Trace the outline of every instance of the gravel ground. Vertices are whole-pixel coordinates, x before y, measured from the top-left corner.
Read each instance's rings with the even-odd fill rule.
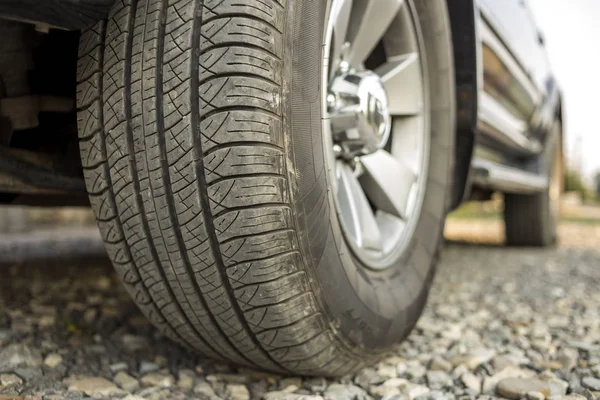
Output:
[[[441,400],[502,397],[514,399],[593,399],[600,396],[600,228],[588,225],[560,229],[564,244],[554,250],[506,249],[494,244],[472,244],[468,234],[479,230],[465,228],[464,223],[451,222],[455,241],[447,244],[427,308],[415,331],[387,358],[355,375],[336,380],[277,376],[218,363],[193,354],[161,337],[142,317],[116,280],[108,262],[104,259],[61,262],[53,265],[41,263],[1,267],[3,275],[0,281],[0,400],[24,397],[34,399],[124,398],[129,399],[193,399],[342,400],[392,399],[397,400]]]

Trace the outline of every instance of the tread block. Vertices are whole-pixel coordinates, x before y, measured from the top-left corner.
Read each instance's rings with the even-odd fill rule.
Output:
[[[284,177],[261,176],[256,177],[243,177],[228,179],[224,180],[212,185],[208,189],[208,193],[211,203],[211,210],[215,216],[220,212],[229,208],[240,207],[244,207],[263,204],[276,203],[286,204],[289,200],[287,183]]]
[[[263,143],[274,146],[283,150],[283,139],[280,133],[282,129],[281,118],[270,114],[241,110],[235,110],[233,111],[224,111],[216,112],[205,118],[201,123],[200,129],[202,136],[201,146],[205,154],[213,150],[214,147],[227,145],[232,147],[238,143],[246,142]]]
[[[200,103],[200,110],[201,114],[205,114],[210,111],[221,108],[240,107],[253,107],[279,115],[281,111],[281,87],[270,82],[251,77],[237,76],[231,77],[220,77],[208,80],[201,84],[199,89]]]
[[[219,149],[211,153],[204,158],[204,164],[207,183],[211,183],[215,180],[233,176],[265,174],[282,175],[285,173],[285,162],[283,152],[273,148],[254,145],[252,146],[238,146]]]

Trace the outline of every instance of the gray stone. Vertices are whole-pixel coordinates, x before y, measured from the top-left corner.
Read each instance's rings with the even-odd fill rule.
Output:
[[[146,400],[146,398],[136,395],[135,395],[130,394],[125,397],[120,400]]]
[[[177,385],[179,389],[185,392],[188,392],[192,390],[194,386],[194,382],[195,374],[192,370],[180,370],[178,376],[178,378]]]
[[[496,387],[496,393],[501,396],[510,399],[517,400],[522,398],[529,392],[539,392],[548,397],[551,393],[551,389],[548,383],[538,379],[528,378],[508,378],[500,381]]]
[[[154,386],[166,388],[172,387],[175,383],[175,379],[171,375],[167,373],[154,372],[143,376],[141,379],[142,384],[149,386]]]
[[[129,334],[125,334],[121,339],[123,344],[126,349],[133,352],[146,349],[150,346],[147,338],[140,336],[133,335]]]
[[[250,400],[250,394],[247,387],[242,384],[235,384],[227,384],[226,389],[226,394],[228,399],[237,400]]]
[[[499,355],[494,357],[491,361],[491,363],[493,367],[496,371],[501,371],[508,367],[516,367],[516,365],[510,360],[506,357],[502,355]]]
[[[324,400],[323,396],[308,395],[300,394],[296,394],[280,391],[276,391],[272,392],[265,393],[264,400]]]
[[[397,368],[396,365],[392,365],[383,363],[378,366],[377,370],[377,374],[385,378],[393,378],[398,376]]]
[[[526,392],[526,398],[529,400],[544,400],[546,397],[543,393],[536,391]]]
[[[201,381],[195,385],[193,391],[194,393],[208,398],[212,397],[216,395],[213,388],[212,387],[209,383],[205,381]]]
[[[440,391],[431,391],[428,393],[426,393],[419,396],[414,399],[416,400],[453,400],[454,398],[455,397],[451,394]]]
[[[26,381],[31,381],[42,378],[43,376],[43,372],[41,367],[29,367],[27,368],[17,368],[13,370],[14,373],[22,378]]]
[[[438,356],[432,358],[431,363],[430,361],[429,369],[435,371],[440,371],[449,372],[451,371],[453,367],[452,363],[451,363],[443,358]]]
[[[329,386],[325,392],[324,396],[326,400],[370,400],[371,398],[364,389],[354,385],[350,384],[340,384],[334,383]]]
[[[113,374],[117,373],[121,371],[126,371],[128,368],[128,364],[124,362],[120,362],[118,363],[110,364],[109,369]]]
[[[324,392],[327,388],[327,381],[325,378],[321,378],[317,377],[318,378],[311,378],[304,381],[304,387],[309,390],[313,392]]]
[[[128,392],[133,392],[139,389],[140,385],[139,381],[123,371],[119,371],[113,379],[116,384]]]
[[[403,378],[392,378],[387,380],[381,385],[374,385],[369,388],[369,391],[372,395],[380,397],[384,397],[399,394],[407,387],[410,386],[410,382]]]
[[[600,351],[600,345],[592,344],[584,342],[576,341],[569,341],[568,344],[571,347],[577,348],[577,349],[592,353]]]
[[[42,363],[42,357],[39,350],[23,344],[13,344],[8,346],[0,351],[0,371],[4,371],[13,370],[19,367],[39,367]]]
[[[594,377],[588,376],[584,377],[583,377],[581,382],[583,386],[591,390],[596,391],[600,391],[600,379]]]
[[[61,355],[54,353],[50,353],[44,360],[44,364],[50,368],[55,368],[61,364],[63,360]]]
[[[358,373],[354,379],[354,382],[359,386],[365,389],[369,388],[372,385],[377,385],[384,382],[385,378],[377,374],[375,370],[371,368],[365,368]]]
[[[453,382],[451,377],[445,372],[441,371],[437,371],[427,371],[426,375],[428,387],[435,390],[443,388],[448,386],[452,386]]]
[[[579,352],[575,348],[561,348],[557,354],[557,360],[560,364],[562,370],[566,373],[570,372],[570,371],[577,366],[579,356]]]
[[[493,392],[500,381],[507,378],[527,378],[532,376],[533,372],[514,367],[507,367],[501,371],[491,376],[485,376],[483,380],[482,392],[486,393]]]
[[[413,400],[430,392],[430,390],[428,387],[421,385],[414,385],[407,390],[405,394],[407,395],[409,399]]]
[[[551,391],[551,396],[561,395],[565,395],[569,386],[568,382],[559,378],[555,374],[547,370],[538,375],[538,379],[542,380],[546,382],[550,385]]]
[[[139,370],[140,374],[144,375],[145,374],[152,372],[158,371],[160,368],[156,363],[148,361],[141,361],[140,363]]]
[[[6,388],[19,385],[23,383],[23,380],[18,376],[14,374],[0,374],[0,387],[5,388]]]
[[[471,351],[466,355],[457,357],[451,361],[455,365],[465,363],[470,370],[474,370],[476,368],[480,365],[488,362],[494,357],[496,353],[493,349],[482,348],[478,348]]]
[[[420,379],[426,374],[427,370],[422,364],[417,361],[411,361],[407,363],[406,376],[413,379]]]
[[[465,385],[465,387],[469,389],[476,394],[480,394],[482,386],[482,382],[481,378],[469,372],[462,374],[461,378],[461,382]]]
[[[125,393],[114,384],[106,379],[99,377],[81,376],[79,377],[74,377],[66,379],[65,382],[68,386],[68,390],[82,392],[90,396],[100,396],[104,397],[124,395]]]
[[[285,391],[290,392],[294,392],[300,388],[302,387],[303,382],[301,378],[289,377],[291,378],[284,378],[279,381],[279,386],[278,384],[279,389]]]

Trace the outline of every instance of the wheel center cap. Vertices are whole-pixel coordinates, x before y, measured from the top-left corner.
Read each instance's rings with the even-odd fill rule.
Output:
[[[391,129],[391,118],[389,110],[387,94],[380,77],[371,71],[356,73],[350,73],[343,75],[338,75],[333,81],[330,88],[331,101],[329,101],[328,108],[332,121],[332,129],[334,137],[334,142],[340,146],[344,155],[350,157],[372,153],[385,146],[389,137]]]
[[[391,129],[391,117],[389,111],[387,95],[380,78],[375,73],[367,73],[360,81],[358,88],[358,96],[360,100],[360,108],[365,127],[370,131],[369,133],[374,136],[378,148],[385,146]]]

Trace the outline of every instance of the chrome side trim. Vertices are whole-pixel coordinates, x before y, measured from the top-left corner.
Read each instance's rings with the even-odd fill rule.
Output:
[[[536,140],[532,140],[527,137],[528,124],[524,121],[516,117],[511,113],[487,92],[481,91],[479,97],[478,122],[478,129],[486,133],[505,145],[525,153],[534,154],[538,154],[542,149],[542,145]]]
[[[498,37],[496,33],[492,29],[492,23],[486,16],[485,7],[481,6],[480,10],[482,17],[479,23],[479,33],[481,41],[489,47],[509,70],[513,76],[522,86],[526,91],[534,104],[538,104],[541,100],[541,96],[540,94],[521,65],[516,61],[514,56],[506,47]]]
[[[507,193],[528,194],[538,193],[548,189],[549,185],[547,177],[489,161],[478,159],[474,159],[472,163],[472,173],[473,185],[488,189],[496,190]]]

